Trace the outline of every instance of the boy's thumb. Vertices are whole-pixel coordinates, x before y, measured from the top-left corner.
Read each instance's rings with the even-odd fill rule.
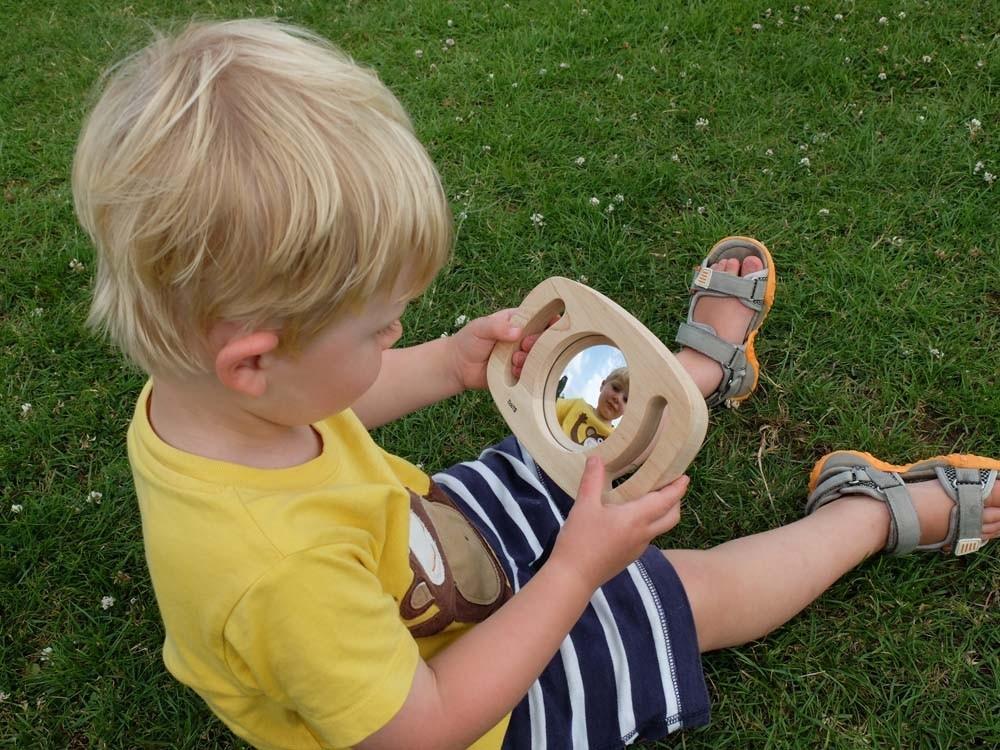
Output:
[[[600,501],[605,482],[605,467],[603,462],[599,457],[589,456],[586,461],[577,496],[577,500],[583,500],[587,502]]]

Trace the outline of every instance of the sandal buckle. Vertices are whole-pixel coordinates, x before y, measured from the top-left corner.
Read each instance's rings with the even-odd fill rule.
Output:
[[[709,289],[713,273],[712,269],[707,267],[703,267],[699,271],[694,280],[693,285],[698,288]]]
[[[966,538],[957,540],[954,551],[955,556],[960,556],[976,552],[985,544],[981,538]]]

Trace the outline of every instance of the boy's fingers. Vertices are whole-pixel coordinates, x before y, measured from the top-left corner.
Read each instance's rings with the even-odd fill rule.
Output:
[[[690,483],[690,479],[687,475],[683,475],[659,490],[650,493],[634,502],[639,503],[649,522],[654,523],[660,518],[677,508],[679,513],[680,502]]]
[[[583,500],[590,503],[595,499],[599,503],[605,481],[605,469],[602,459],[592,456],[587,459],[577,495],[577,500]]]

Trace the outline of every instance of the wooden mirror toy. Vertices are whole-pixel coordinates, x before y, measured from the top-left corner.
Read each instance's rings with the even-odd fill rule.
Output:
[[[518,379],[512,373],[512,355],[520,349],[520,342],[496,344],[488,364],[487,377],[492,398],[511,429],[539,465],[569,495],[576,496],[588,454],[598,455],[605,464],[608,482],[602,500],[608,504],[633,500],[683,474],[701,447],[707,428],[708,415],[705,401],[694,382],[663,343],[622,307],[593,289],[564,277],[551,277],[531,290],[510,322],[524,328],[522,337],[541,334],[528,355]],[[564,371],[582,351],[599,344],[617,347],[624,356],[630,380],[627,409],[611,433],[590,449],[570,439],[557,417],[556,400]]]

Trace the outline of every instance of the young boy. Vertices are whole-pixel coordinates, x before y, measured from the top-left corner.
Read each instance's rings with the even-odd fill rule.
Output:
[[[995,485],[997,462],[962,456],[904,471],[856,454],[835,454],[817,469],[809,516],[788,526],[703,551],[655,550],[647,542],[676,525],[687,478],[621,507],[602,505],[603,467],[591,460],[575,500],[557,491],[511,439],[434,478],[374,445],[366,430],[485,381],[485,364],[496,341],[518,341],[507,310],[474,321],[450,338],[393,351],[406,302],[427,286],[450,252],[450,213],[436,173],[399,104],[374,76],[306,32],[265,21],[197,24],[157,41],[113,70],[80,138],[72,179],[78,215],[97,246],[99,262],[91,319],[151,376],[139,398],[128,439],[148,564],[165,627],[164,662],[237,734],[261,748],[611,747],[707,721],[708,703],[698,653],[758,638],[791,617],[845,572],[876,551],[945,541],[964,550],[1000,533],[1000,492]],[[774,296],[774,273],[765,247],[737,237],[717,245],[699,272],[680,359],[711,401],[745,399],[757,382],[752,340]],[[524,340],[513,365],[520,368],[533,341]]]
[[[583,398],[557,398],[555,405],[557,419],[564,432],[571,440],[585,448],[594,447],[602,442],[614,431],[613,421],[622,417],[628,400],[629,384],[629,375],[627,367],[619,367],[609,372],[601,383],[596,409]]]

